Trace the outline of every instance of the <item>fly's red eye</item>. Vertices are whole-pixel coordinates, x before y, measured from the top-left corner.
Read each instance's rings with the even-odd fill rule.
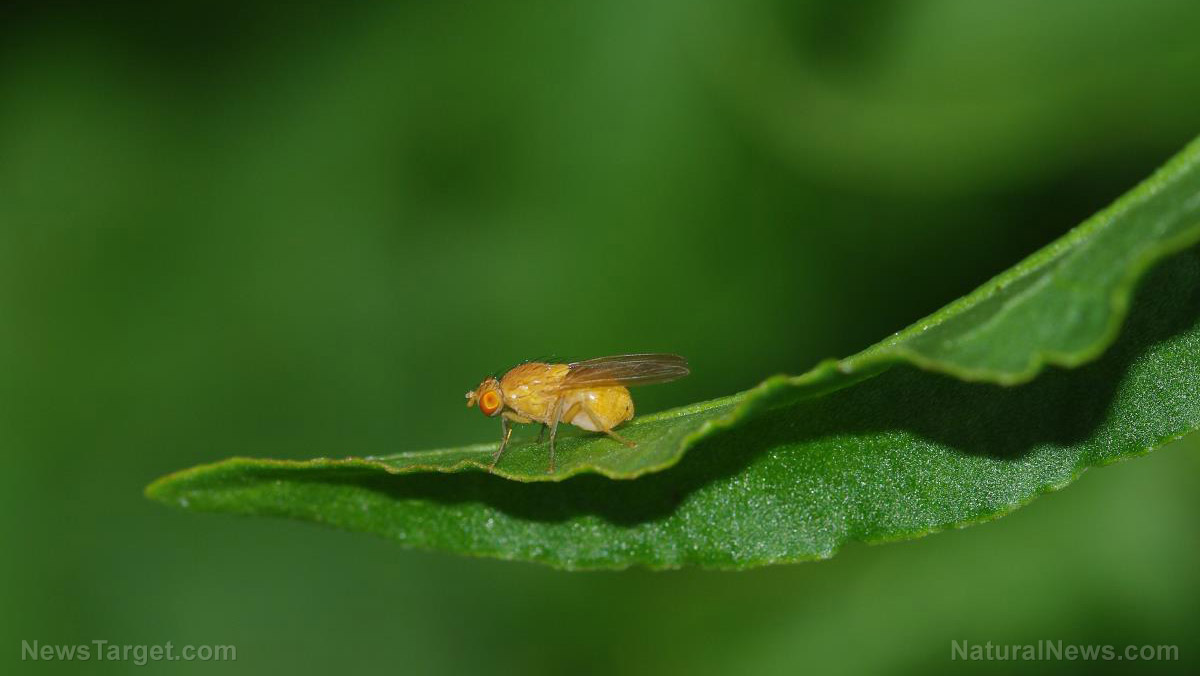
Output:
[[[483,395],[479,402],[480,410],[486,415],[491,416],[497,411],[500,406],[500,397],[496,391],[490,390]]]

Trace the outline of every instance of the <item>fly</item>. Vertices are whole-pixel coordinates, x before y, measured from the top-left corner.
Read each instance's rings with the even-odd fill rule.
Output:
[[[537,422],[550,429],[550,474],[555,471],[555,440],[559,423],[564,422],[588,431],[601,432],[632,449],[636,443],[617,434],[613,429],[634,416],[634,408],[628,386],[664,383],[684,377],[690,373],[686,359],[678,355],[657,353],[617,355],[564,364],[539,362],[528,362],[512,368],[499,378],[488,377],[477,388],[466,393],[467,407],[478,405],[482,413],[490,417],[500,416],[503,438],[489,468],[494,469],[509,442],[513,423],[527,424]]]

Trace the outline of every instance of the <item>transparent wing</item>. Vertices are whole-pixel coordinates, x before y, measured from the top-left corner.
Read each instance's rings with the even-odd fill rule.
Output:
[[[649,354],[632,354],[603,357],[568,364],[568,372],[558,389],[566,390],[608,385],[634,386],[668,382],[684,377],[690,373],[686,359],[678,355],[658,353]]]

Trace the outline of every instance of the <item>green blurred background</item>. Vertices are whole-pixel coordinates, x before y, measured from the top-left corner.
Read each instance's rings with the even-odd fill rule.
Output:
[[[643,413],[734,392],[777,372],[800,372],[822,357],[850,354],[969,290],[1108,203],[1200,131],[1200,5],[1193,0],[941,1],[506,2],[6,4],[0,11],[0,425],[4,451],[0,620],[5,673],[170,671],[174,673],[563,673],[925,673],[950,666],[950,640],[1180,645],[1181,659],[1153,671],[1194,669],[1200,616],[1197,440],[1094,473],[996,523],[889,546],[850,546],[831,561],[742,572],[566,573],[531,565],[404,550],[390,542],[297,523],[184,513],[144,500],[141,488],[159,474],[236,454],[287,458],[376,454],[496,439],[497,424],[463,408],[462,393],[486,374],[533,355],[669,350],[689,356],[695,374],[677,385],[638,392]],[[150,665],[20,662],[20,641],[236,644],[237,662]],[[1096,672],[1094,662],[1021,663],[1022,670]],[[1013,664],[965,665],[1000,674]]]

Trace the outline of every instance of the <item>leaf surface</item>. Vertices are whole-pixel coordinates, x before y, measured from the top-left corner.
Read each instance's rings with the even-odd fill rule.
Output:
[[[569,568],[698,565],[729,568],[828,557],[846,540],[874,542],[908,538],[1001,515],[1043,492],[1064,486],[1085,469],[1145,452],[1200,426],[1200,255],[1193,246],[1200,238],[1200,142],[1194,142],[1154,175],[1086,223],[946,308],[850,358],[826,361],[802,376],[777,376],[744,393],[635,419],[621,433],[639,442],[634,450],[593,434],[559,437],[557,473],[547,476],[547,446],[515,443],[493,475],[475,471],[488,465],[494,444],[362,458],[282,461],[237,458],[168,475],[146,489],[154,499],[198,510],[288,516],[384,535],[413,546],[536,561]],[[1135,298],[1137,282],[1154,268]]]

